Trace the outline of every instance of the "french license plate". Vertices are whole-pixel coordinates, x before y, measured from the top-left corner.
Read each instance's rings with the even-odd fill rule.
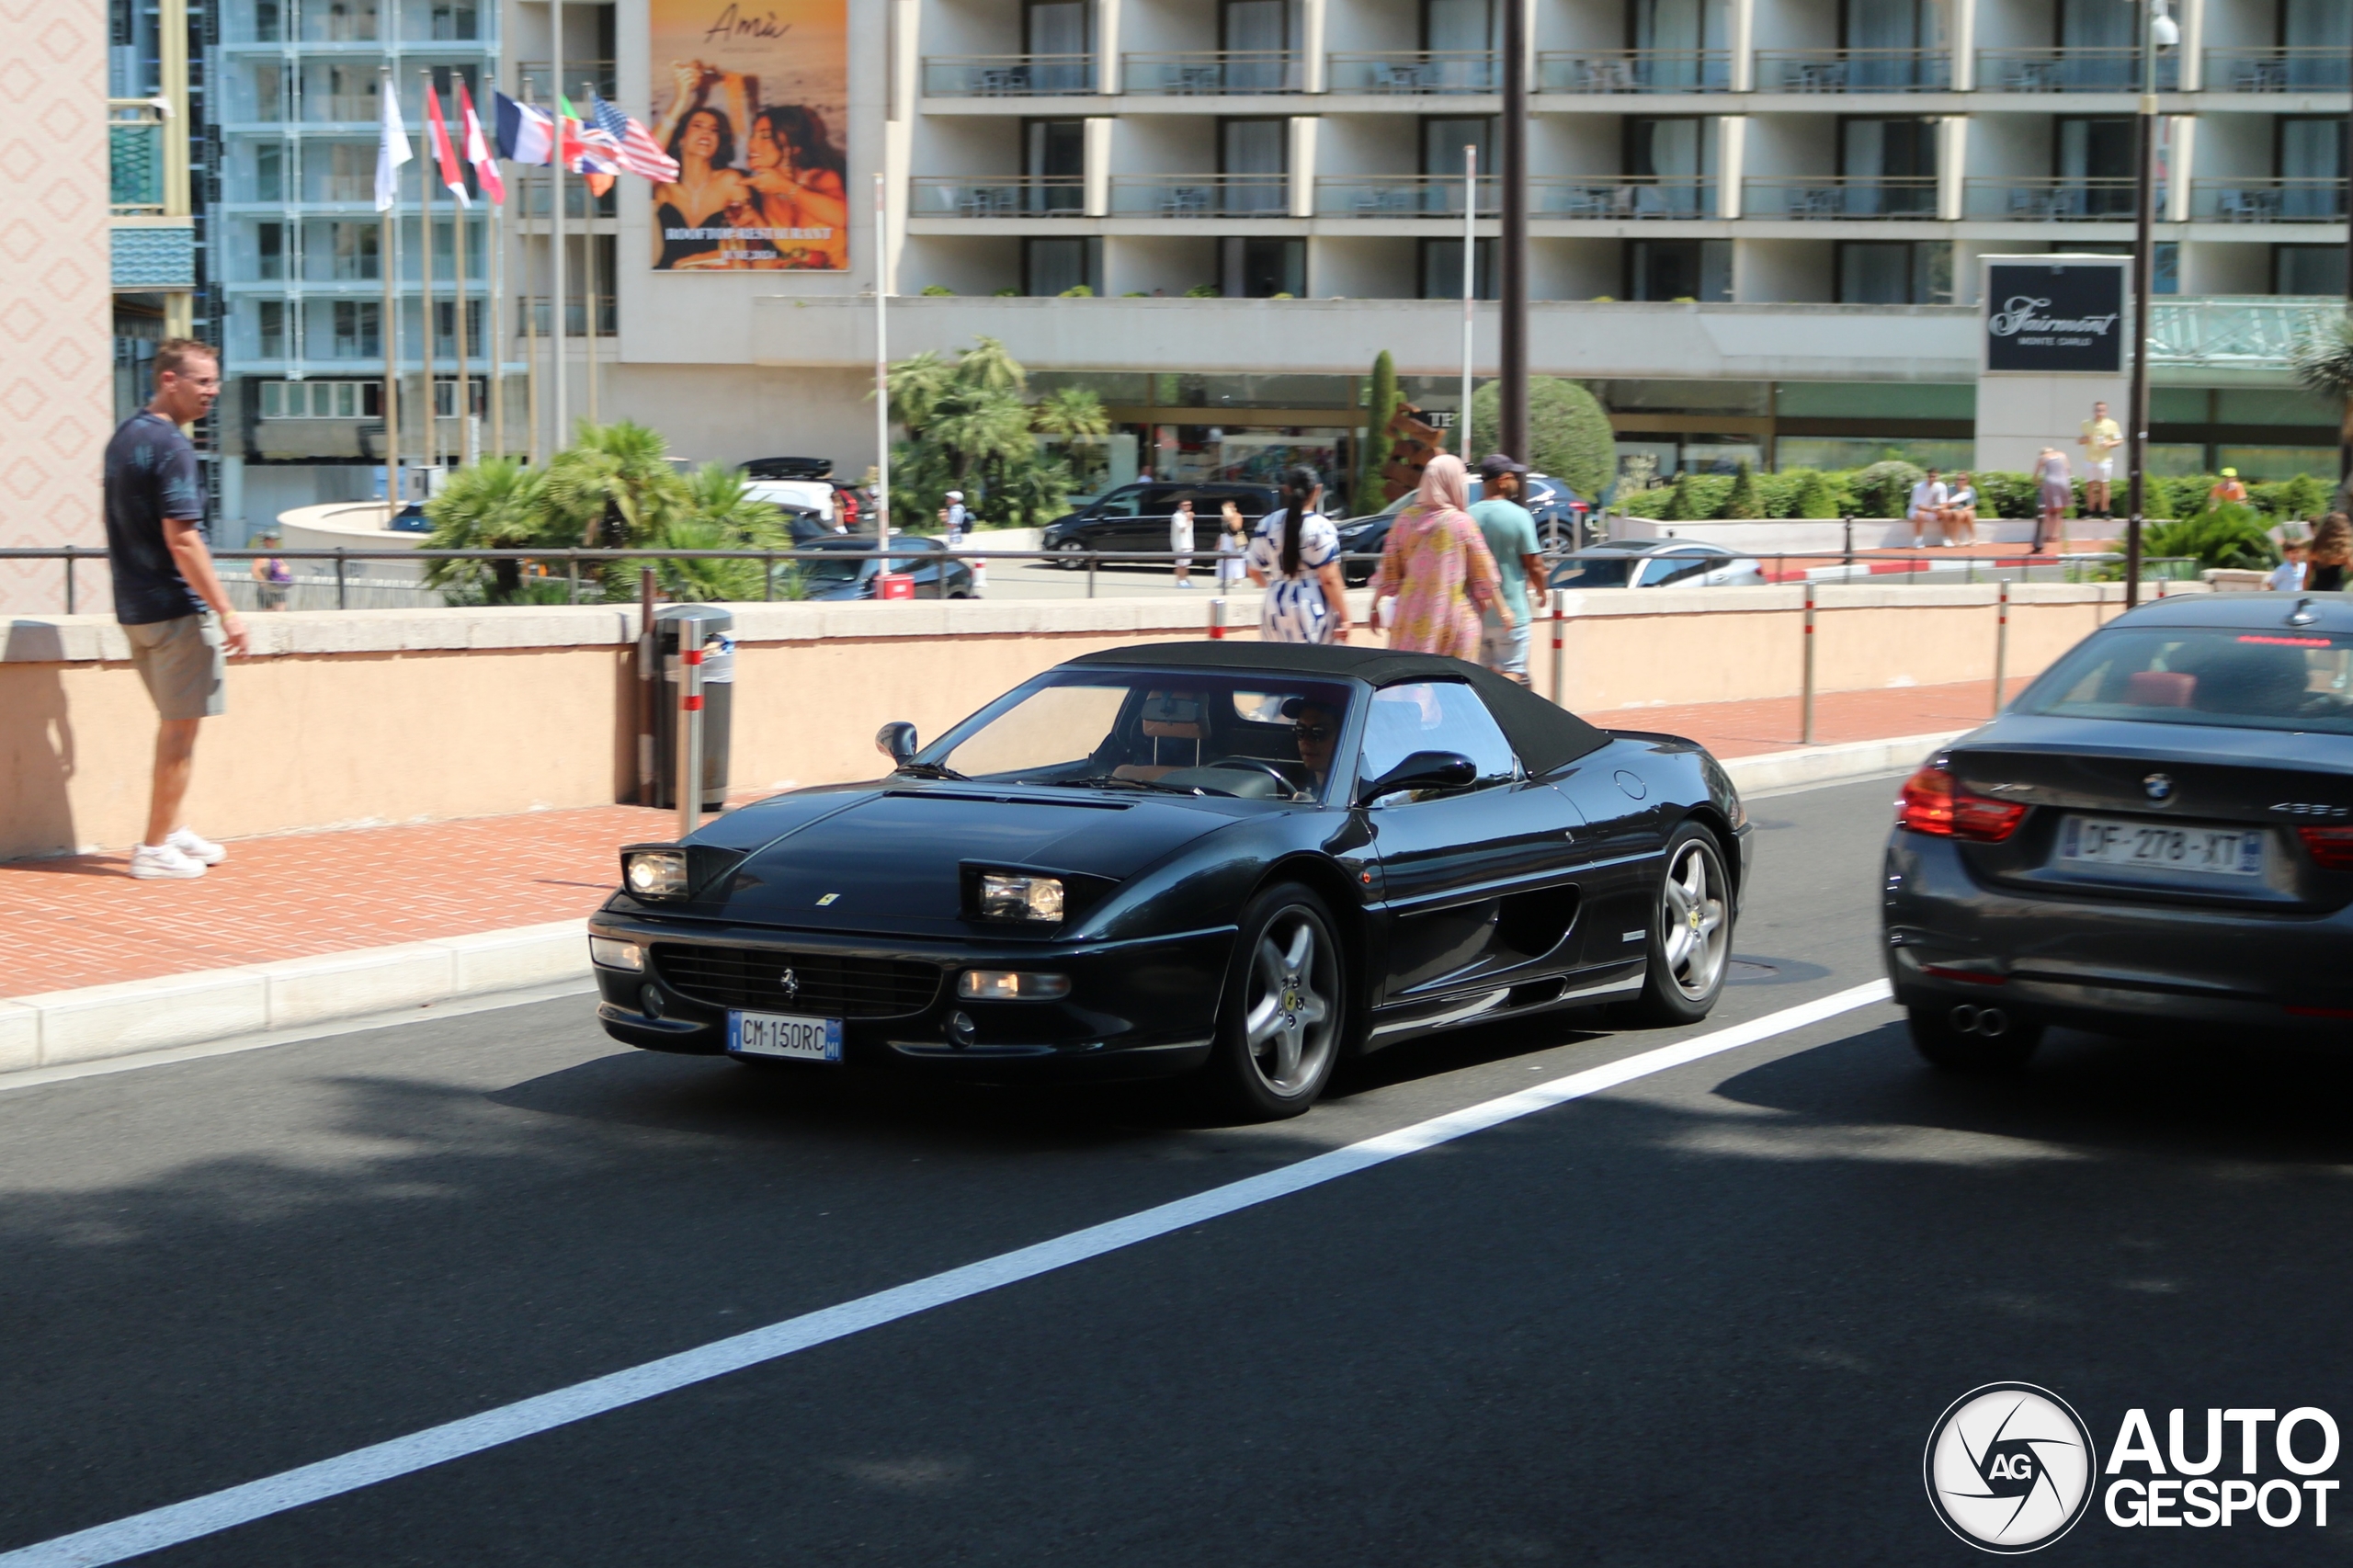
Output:
[[[2177,826],[2102,817],[2069,816],[2063,823],[2058,855],[2061,865],[2133,873],[2159,873],[2252,880],[2263,876],[2266,832],[2255,829],[2236,830]]]
[[[843,1030],[841,1019],[730,1010],[726,1051],[735,1054],[835,1062],[841,1061]]]

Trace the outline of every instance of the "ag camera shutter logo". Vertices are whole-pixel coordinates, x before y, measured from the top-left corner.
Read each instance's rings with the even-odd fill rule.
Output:
[[[2089,1430],[2075,1412],[2055,1394],[2033,1384],[2009,1382],[1984,1385],[1964,1394],[1945,1411],[1932,1428],[1924,1460],[1924,1478],[1931,1506],[1945,1527],[1969,1544],[1995,1554],[2020,1554],[2039,1550],[2066,1534],[2088,1509],[2097,1471],[2097,1455]]]

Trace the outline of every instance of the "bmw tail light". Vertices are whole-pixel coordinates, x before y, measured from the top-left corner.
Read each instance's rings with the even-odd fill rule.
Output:
[[[2299,836],[2315,863],[2323,869],[2333,870],[2353,870],[2353,827],[2303,825],[2297,828]]]
[[[1962,790],[1949,769],[1932,765],[1922,768],[1905,781],[1898,802],[1897,825],[1910,831],[1977,842],[2006,842],[2022,820],[2028,809],[2022,804],[1991,799]]]

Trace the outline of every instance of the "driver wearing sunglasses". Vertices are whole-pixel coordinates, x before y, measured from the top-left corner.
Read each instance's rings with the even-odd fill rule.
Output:
[[[1333,765],[1341,717],[1322,706],[1297,699],[1289,709],[1301,761],[1313,772],[1318,791],[1326,785]]]

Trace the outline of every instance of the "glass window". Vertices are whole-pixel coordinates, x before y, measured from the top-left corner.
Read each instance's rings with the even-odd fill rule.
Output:
[[[1469,686],[1455,681],[1438,681],[1386,687],[1373,694],[1358,773],[1361,779],[1378,779],[1416,751],[1453,752],[1469,757],[1477,768],[1482,786],[1507,780],[1518,774],[1518,762],[1501,729]]]
[[[1461,297],[1463,245],[1460,239],[1421,239],[1421,299],[1458,299]],[[1483,238],[1476,240],[1473,254],[1475,297],[1484,301],[1497,298],[1495,266],[1495,240]]]
[[[2353,734],[2353,637],[2294,630],[2240,631],[2225,629],[2148,630],[2104,632],[2083,642],[2018,700],[2018,710],[2034,714]]]
[[[2274,292],[2280,295],[2333,296],[2342,293],[2346,280],[2345,247],[2339,245],[2282,244],[2274,246],[2275,269]]]
[[[1099,269],[1099,240],[1080,237],[1028,238],[1023,241],[1027,294],[1035,297],[1059,296],[1076,287],[1097,288]]]

